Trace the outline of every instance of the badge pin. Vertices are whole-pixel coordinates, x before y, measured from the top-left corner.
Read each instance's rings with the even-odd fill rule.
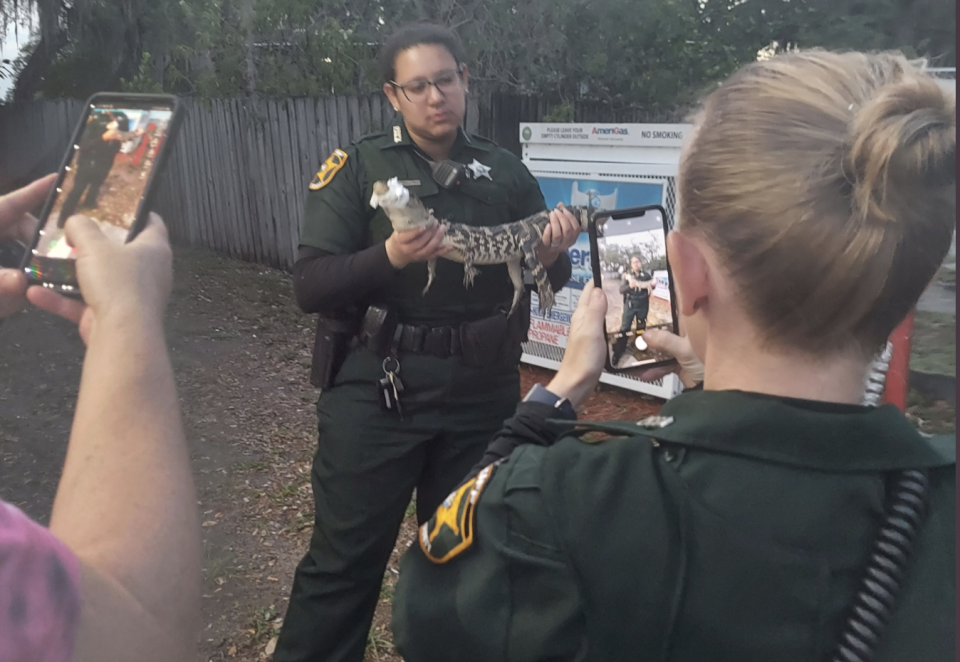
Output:
[[[471,172],[474,179],[479,179],[484,177],[492,181],[491,172],[491,167],[485,165],[474,159],[467,167]]]
[[[400,126],[393,126],[393,137],[394,143],[402,143],[402,132]]]
[[[637,422],[638,426],[648,429],[657,429],[666,427],[674,422],[674,418],[670,416],[664,416],[654,415]]]

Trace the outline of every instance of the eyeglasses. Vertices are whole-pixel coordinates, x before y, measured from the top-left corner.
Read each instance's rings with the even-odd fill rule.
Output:
[[[400,84],[394,81],[390,81],[391,85],[401,90],[409,102],[416,103],[421,103],[426,100],[431,86],[436,88],[441,95],[445,97],[449,93],[456,91],[461,87],[462,79],[462,70],[459,66],[456,70],[446,70],[437,74],[433,81],[422,78],[415,79],[405,84]]]

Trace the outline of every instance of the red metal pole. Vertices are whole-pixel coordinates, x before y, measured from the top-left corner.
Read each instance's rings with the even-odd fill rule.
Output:
[[[914,323],[914,315],[912,311],[895,329],[889,338],[892,344],[892,353],[886,378],[883,400],[884,403],[895,404],[902,412],[906,410],[909,387],[909,363],[911,347],[911,340]]]

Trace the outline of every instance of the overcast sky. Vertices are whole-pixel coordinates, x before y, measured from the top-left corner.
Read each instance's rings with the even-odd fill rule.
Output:
[[[5,59],[13,60],[18,56],[20,49],[29,39],[31,30],[30,22],[35,26],[38,25],[35,6],[32,10],[32,20],[24,24],[19,25],[16,30],[14,25],[10,25],[6,34],[0,42],[0,60]],[[7,92],[14,84],[13,79],[0,79],[0,100],[4,99]]]

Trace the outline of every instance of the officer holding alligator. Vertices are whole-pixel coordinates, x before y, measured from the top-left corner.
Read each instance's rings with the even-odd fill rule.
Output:
[[[522,219],[547,208],[536,180],[515,156],[491,142],[462,131],[468,76],[461,44],[450,31],[436,26],[417,25],[400,30],[387,41],[380,56],[385,94],[399,114],[387,130],[332,153],[309,186],[294,278],[295,295],[304,312],[320,314],[311,382],[322,389],[318,403],[319,445],[311,473],[317,514],[310,549],[297,568],[289,606],[274,657],[277,662],[361,660],[389,556],[414,488],[419,522],[424,522],[468,470],[480,459],[488,442],[520,400],[518,362],[529,321],[529,296],[508,316],[514,288],[504,264],[481,266],[472,287],[464,288],[464,265],[443,259],[443,226],[395,233],[384,212],[369,205],[374,182],[396,177],[442,220],[486,227]],[[580,226],[569,210],[553,210],[537,253],[555,291],[566,284],[572,271],[566,251],[577,239]],[[436,279],[426,294],[427,260],[437,257]]]
[[[620,292],[623,296],[623,306],[622,323],[619,335],[614,348],[613,363],[616,365],[626,348],[627,338],[633,324],[636,320],[636,330],[638,334],[645,330],[647,317],[649,310],[649,298],[655,286],[655,280],[651,274],[643,270],[640,256],[634,255],[630,259],[630,270],[624,274],[620,288]]]

